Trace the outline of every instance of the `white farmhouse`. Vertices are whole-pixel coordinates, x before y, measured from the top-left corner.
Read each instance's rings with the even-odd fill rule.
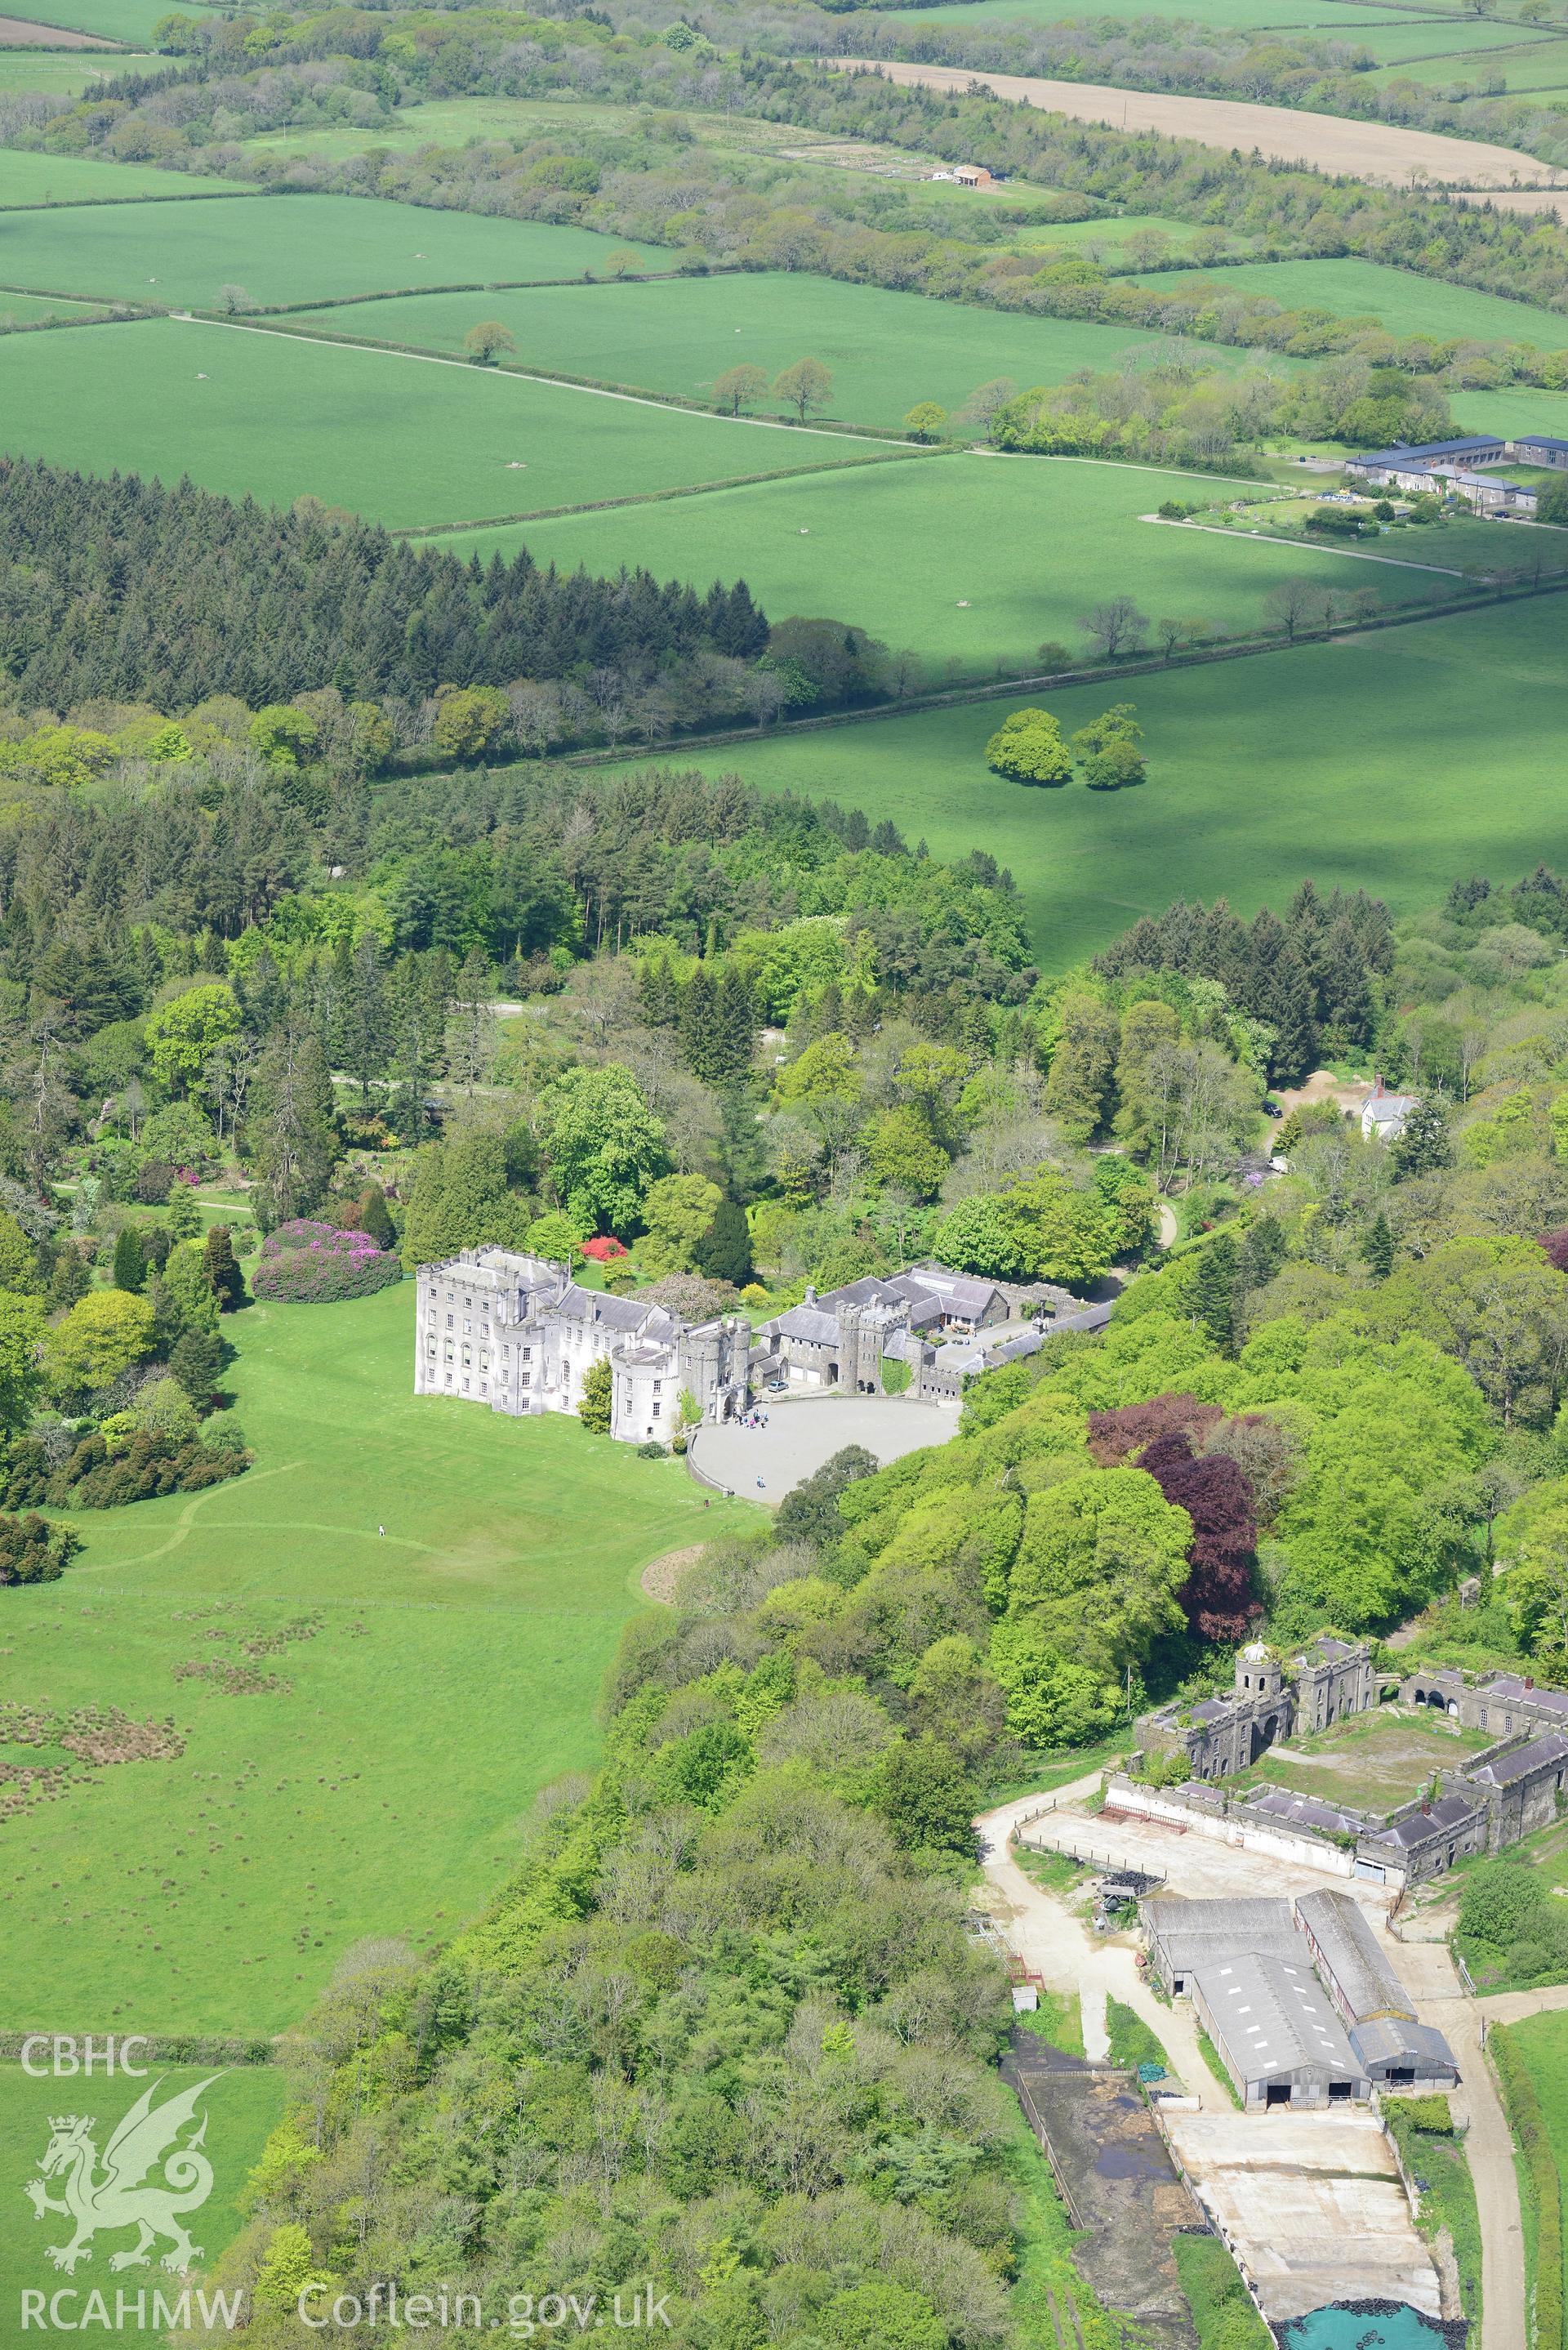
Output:
[[[1402,1134],[1409,1116],[1418,1105],[1420,1097],[1386,1091],[1380,1073],[1376,1078],[1374,1087],[1362,1107],[1361,1124],[1364,1139],[1391,1142]]]

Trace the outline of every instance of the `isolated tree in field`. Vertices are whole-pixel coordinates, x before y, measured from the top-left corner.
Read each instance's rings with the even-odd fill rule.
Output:
[[[804,358],[784,369],[775,378],[772,389],[774,396],[783,404],[794,410],[799,421],[804,424],[811,412],[825,408],[832,396],[832,372],[820,361],[812,358]]]
[[[1059,785],[1070,781],[1074,765],[1058,722],[1045,710],[1031,707],[1010,713],[986,744],[986,761],[993,771],[1029,785]]]
[[[769,386],[764,369],[752,363],[742,363],[724,371],[714,380],[711,389],[714,406],[732,416],[739,414],[742,409],[753,405],[764,396]]]
[[[217,297],[217,307],[226,315],[232,316],[254,310],[258,306],[244,286],[236,284],[227,284],[220,287]]]
[[[1106,660],[1114,660],[1123,653],[1137,650],[1150,623],[1129,596],[1116,596],[1096,604],[1080,621],[1096,651]]]
[[[948,412],[936,402],[926,400],[917,404],[904,418],[904,427],[912,438],[922,442],[933,442],[943,437],[948,424]]]
[[[1115,789],[1144,782],[1146,772],[1140,748],[1143,732],[1137,723],[1134,704],[1116,704],[1074,733],[1071,746],[1081,762],[1085,782],[1091,789]]]
[[[1141,753],[1135,743],[1125,737],[1115,737],[1082,760],[1084,779],[1088,788],[1095,790],[1116,790],[1142,784],[1147,778],[1147,771]]]
[[[1268,591],[1262,607],[1267,623],[1282,630],[1288,642],[1293,642],[1301,629],[1321,619],[1324,607],[1324,592],[1320,583],[1305,578],[1296,577],[1284,579]]]
[[[515,355],[516,348],[514,338],[504,323],[496,320],[478,322],[463,337],[463,348],[476,365],[493,365],[499,357]]]

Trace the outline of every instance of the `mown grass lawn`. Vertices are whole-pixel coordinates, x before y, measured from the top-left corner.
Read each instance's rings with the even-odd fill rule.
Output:
[[[401,203],[322,193],[261,194],[226,184],[221,200],[57,209],[10,221],[0,237],[0,281],[24,288],[180,307],[213,307],[223,286],[237,285],[260,305],[331,301],[354,295],[433,286],[569,278],[605,269],[612,254],[636,252],[649,266],[668,266],[669,253],[569,226],[503,220]],[[7,160],[25,167],[16,184],[55,184],[57,159],[30,155]],[[146,192],[176,197],[192,185],[177,173],[142,167]],[[125,167],[84,161],[79,172],[109,175]]]
[[[5,1592],[0,1624],[0,1697],[44,1710],[112,1705],[137,1721],[172,1721],[186,1744],[179,1760],[115,1763],[0,1826],[0,2029],[274,2032],[306,2010],[346,1950],[369,1937],[441,1938],[481,1907],[515,1862],[518,1823],[540,1785],[594,1759],[598,1683],[647,1560],[742,1514],[705,1500],[677,1461],[651,1462],[557,1416],[521,1422],[411,1391],[412,1283],[346,1305],[251,1307],[233,1326],[240,1358],[229,1377],[257,1465],[231,1484],[78,1519],[88,1547],[61,1583]],[[285,1687],[236,1695],[176,1667],[240,1665]],[[304,1620],[306,1633],[255,1654],[243,1647]]]
[[[1257,538],[1168,528],[1140,519],[1165,500],[1220,501],[1243,494],[1246,484],[1139,466],[956,452],[924,462],[808,475],[660,505],[530,523],[509,531],[472,533],[446,543],[462,554],[528,545],[539,560],[612,573],[624,561],[698,583],[742,574],[770,616],[831,616],[857,623],[896,650],[913,649],[940,680],[1027,671],[1045,640],[1084,654],[1083,618],[1099,600],[1129,594],[1152,620],[1168,614],[1200,619],[1226,632],[1259,627],[1268,589],[1286,577],[1307,576],[1344,590],[1368,589],[1381,600],[1442,601],[1460,584],[1404,563],[1443,564],[1433,531],[1377,544],[1400,560],[1395,566]]]
[[[156,2108],[199,2082],[212,2081],[178,2142],[189,2145],[202,2115],[207,2124],[202,2151],[213,2168],[212,2192],[187,2222],[208,2272],[243,2224],[237,2200],[269,2132],[283,2116],[286,2076],[275,2068],[150,2064],[148,2056],[133,2054],[132,2062],[151,2065],[146,2080],[107,2075],[31,2078],[15,2060],[0,2066],[0,2206],[7,2215],[0,2232],[0,2339],[10,2345],[34,2332],[23,2324],[23,2292],[76,2294],[59,2306],[61,2320],[97,2328],[86,2312],[94,2287],[105,2296],[108,2335],[167,2342],[168,2328],[155,2324],[154,2293],[175,2304],[183,2285],[158,2265],[171,2246],[167,2238],[155,2243],[151,2266],[109,2273],[109,2261],[139,2241],[135,2228],[101,2229],[93,2240],[90,2261],[70,2276],[51,2264],[47,2251],[69,2241],[73,2223],[55,2211],[35,2219],[24,2194],[51,2137],[50,2116],[70,2112],[93,2117],[93,2141],[100,2159],[117,2124],[151,2085]],[[50,2198],[62,2200],[62,2181],[57,2176],[46,2183]],[[135,2317],[139,2295],[145,2295],[143,2322]],[[41,2051],[33,2063],[50,2061]]]
[[[1457,875],[1485,872],[1501,883],[1568,855],[1568,816],[1562,792],[1561,725],[1568,664],[1563,599],[1552,596],[1341,641],[1038,696],[1071,730],[1118,698],[1133,701],[1147,734],[1148,784],[1118,795],[1026,789],[989,773],[983,745],[1012,703],[1006,699],[732,746],[706,758],[762,787],[836,798],[951,857],[982,847],[1014,872],[1043,965],[1056,971],[1089,955],[1143,912],[1157,913],[1174,899],[1227,896],[1243,915],[1283,899],[1310,873],[1321,888],[1366,886],[1403,913],[1437,900]]]
[[[715,378],[742,362],[761,368],[769,380],[802,357],[815,357],[832,371],[833,387],[826,415],[853,424],[896,427],[918,402],[929,400],[952,411],[982,382],[1007,376],[1022,387],[1060,383],[1078,369],[1108,369],[1128,346],[1150,347],[1148,330],[1023,317],[794,272],[543,288],[483,296],[430,296],[382,302],[315,318],[322,327],[448,351],[461,351],[464,335],[479,317],[498,318],[515,338],[518,363],[682,397],[707,400]],[[783,405],[763,398],[756,411],[777,415]]]
[[[10,452],[103,474],[116,467],[174,484],[185,473],[209,489],[285,505],[306,493],[396,527],[424,525],[552,507],[877,453],[869,444],[607,398],[470,367],[194,321],[153,319],[0,338],[0,439]],[[694,577],[677,546],[662,576]]]

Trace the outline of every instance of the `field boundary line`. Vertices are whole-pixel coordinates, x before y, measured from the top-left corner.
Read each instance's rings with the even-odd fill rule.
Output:
[[[261,305],[252,317],[276,317],[445,293],[472,293],[553,288],[598,290],[627,285],[661,284],[683,279],[692,273],[679,269],[647,270],[610,279],[580,274],[566,278],[534,278],[524,280],[464,281],[429,286],[379,289],[317,301]],[[712,265],[705,275],[713,276],[745,273]],[[265,193],[271,190],[253,187],[244,192]]]
[[[1231,539],[1287,546],[1318,554],[1334,555],[1407,569],[1467,580],[1475,576],[1458,569],[1380,556],[1350,548],[1280,536],[1270,532],[1236,530],[1156,515],[1137,517],[1143,523],[1156,526],[1189,529]]]
[[[0,213],[74,209],[107,209],[139,203],[188,203],[257,197],[264,192],[247,187],[230,190],[192,189],[188,192],[152,192],[133,196],[89,196],[49,202],[9,203],[0,203]]]
[[[937,693],[779,723],[767,729],[747,726],[667,738],[629,755],[633,759],[671,756],[733,743],[759,743],[858,723],[876,723],[978,702],[1009,699],[1033,691],[1061,691],[1083,684],[1105,685],[1128,678],[1198,669],[1224,661],[1301,650],[1313,644],[1348,643],[1371,633],[1447,619],[1477,610],[1568,590],[1568,575],[1518,588],[1482,591],[1417,608],[1394,611],[1290,639],[1279,635],[1211,647],[1168,660],[1161,655],[1116,664],[980,681]],[[558,764],[588,765],[628,763],[626,748],[595,747],[554,754]]]
[[[859,470],[943,453],[938,451],[910,450],[889,450],[885,455],[845,458],[774,470],[758,474],[729,478],[548,509],[426,526],[402,527],[388,532],[391,538],[421,541],[462,536],[471,532],[710,494],[724,491],[810,478],[842,470]]]
[[[519,380],[670,411],[672,403],[642,394],[558,379],[520,369],[475,368],[472,360],[350,337],[312,333],[303,328],[256,326],[246,320],[217,318],[188,310],[167,313],[173,321],[362,350],[370,355],[454,368],[494,380]],[[890,445],[874,432],[829,431],[821,427],[753,417],[730,417],[710,410],[677,410],[711,422],[792,433],[810,433],[828,439],[858,439],[876,445]],[[893,442],[892,446],[924,454],[923,445],[913,442]]]

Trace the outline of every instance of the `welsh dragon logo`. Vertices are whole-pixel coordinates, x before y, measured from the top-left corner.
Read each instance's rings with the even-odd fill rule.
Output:
[[[95,2140],[96,2117],[74,2115],[51,2117],[51,2137],[36,2167],[42,2175],[24,2188],[38,2220],[52,2212],[72,2220],[76,2232],[67,2242],[45,2248],[50,2262],[68,2273],[92,2256],[91,2241],[98,2232],[137,2228],[136,2246],[112,2253],[108,2263],[112,2271],[150,2265],[154,2246],[161,2238],[171,2241],[161,2264],[167,2272],[184,2272],[202,2258],[202,2248],[192,2242],[182,2215],[200,2210],[214,2183],[212,2166],[203,2152],[206,2116],[184,2145],[178,2143],[205,2090],[220,2076],[212,2075],[155,2106],[152,2101],[161,2082],[152,2083],[116,2126],[100,2158]],[[63,2182],[63,2199],[50,2196],[46,2183],[53,2178]]]

